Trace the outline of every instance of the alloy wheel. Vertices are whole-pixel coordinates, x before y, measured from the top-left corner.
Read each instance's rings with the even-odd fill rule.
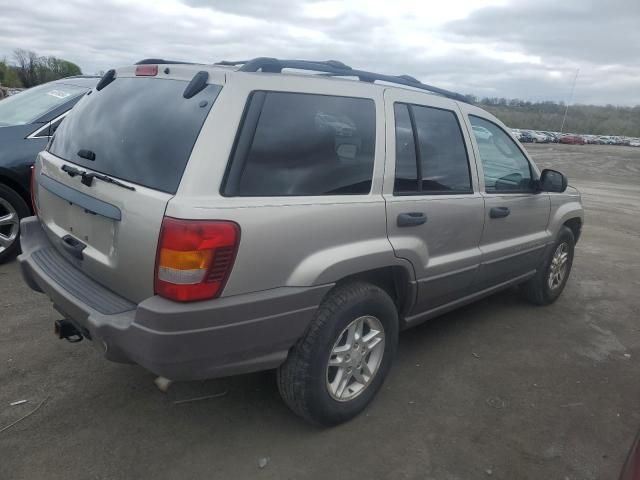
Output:
[[[568,267],[569,247],[567,243],[563,241],[556,249],[552,258],[549,271],[548,281],[548,285],[551,290],[557,289],[562,283],[565,277]]]
[[[330,353],[326,370],[326,384],[328,392],[333,399],[339,401],[349,401],[360,395],[372,382],[382,362],[385,348],[385,333],[382,324],[377,317],[366,315],[353,320],[340,334],[337,338]]]
[[[17,239],[19,231],[19,223],[20,219],[16,210],[9,202],[2,198],[0,198],[0,253],[6,251]]]

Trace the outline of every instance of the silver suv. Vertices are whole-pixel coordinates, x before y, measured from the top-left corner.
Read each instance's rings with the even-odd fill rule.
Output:
[[[515,284],[537,305],[556,301],[567,281],[583,220],[580,195],[559,171],[539,170],[501,122],[460,95],[423,84],[408,76],[396,77],[355,70],[339,62],[290,61],[262,58],[246,62],[199,65],[153,60],[107,72],[96,87],[77,104],[38,159],[33,172],[34,216],[22,221],[21,269],[30,288],[47,294],[65,319],[55,323],[58,336],[76,341],[87,337],[110,360],[136,363],[170,380],[202,379],[277,368],[279,390],[292,411],[313,422],[330,426],[353,418],[373,399],[389,370],[398,344],[399,331]]]

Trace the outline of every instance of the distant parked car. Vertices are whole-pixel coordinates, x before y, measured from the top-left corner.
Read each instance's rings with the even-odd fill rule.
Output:
[[[529,131],[524,130],[520,132],[520,137],[519,139],[521,143],[530,143],[534,142],[534,138],[531,132]]]
[[[29,189],[30,177],[30,170],[38,153],[46,147],[50,137],[58,127],[73,105],[97,83],[98,77],[70,77],[38,86],[13,95],[0,101],[0,263],[10,260],[18,253],[19,244],[18,239],[20,219],[32,214]]]
[[[482,126],[474,125],[472,128],[476,138],[480,141],[490,141],[493,135],[490,131],[483,127]]]
[[[540,132],[545,135],[548,139],[548,142],[553,143],[557,143],[558,139],[558,136],[555,134],[551,132],[545,131]]]
[[[640,147],[640,139],[633,139],[629,142],[629,146],[636,147]]]
[[[610,136],[603,136],[599,137],[601,144],[610,145],[614,145],[616,142],[614,137]]]
[[[585,144],[585,140],[580,136],[578,135],[568,134],[562,136],[559,141],[560,143],[569,144],[576,144],[583,145]]]
[[[540,132],[531,130],[532,131],[528,131],[532,138],[532,142],[535,143],[546,143],[549,141],[547,136],[544,134]]]

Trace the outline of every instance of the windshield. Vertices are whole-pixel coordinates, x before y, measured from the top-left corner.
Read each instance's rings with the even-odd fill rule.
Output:
[[[183,93],[188,82],[179,80],[144,78],[117,78],[103,89],[86,96],[76,105],[56,132],[49,150],[52,154],[74,163],[111,176],[169,193],[175,193],[200,130],[221,88],[216,85],[209,85],[193,97],[185,100]],[[82,150],[90,153],[91,159],[77,154]]]
[[[7,126],[30,124],[48,112],[74,98],[87,92],[87,88],[59,83],[48,83],[27,90],[0,101],[0,127]]]

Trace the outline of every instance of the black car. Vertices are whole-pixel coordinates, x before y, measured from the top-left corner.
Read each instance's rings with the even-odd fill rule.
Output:
[[[19,245],[18,238],[20,218],[31,215],[30,188],[30,170],[38,153],[46,147],[48,141],[68,112],[85,94],[97,84],[99,77],[80,76],[67,78],[48,83],[29,89],[0,101],[0,264],[17,256]]]

